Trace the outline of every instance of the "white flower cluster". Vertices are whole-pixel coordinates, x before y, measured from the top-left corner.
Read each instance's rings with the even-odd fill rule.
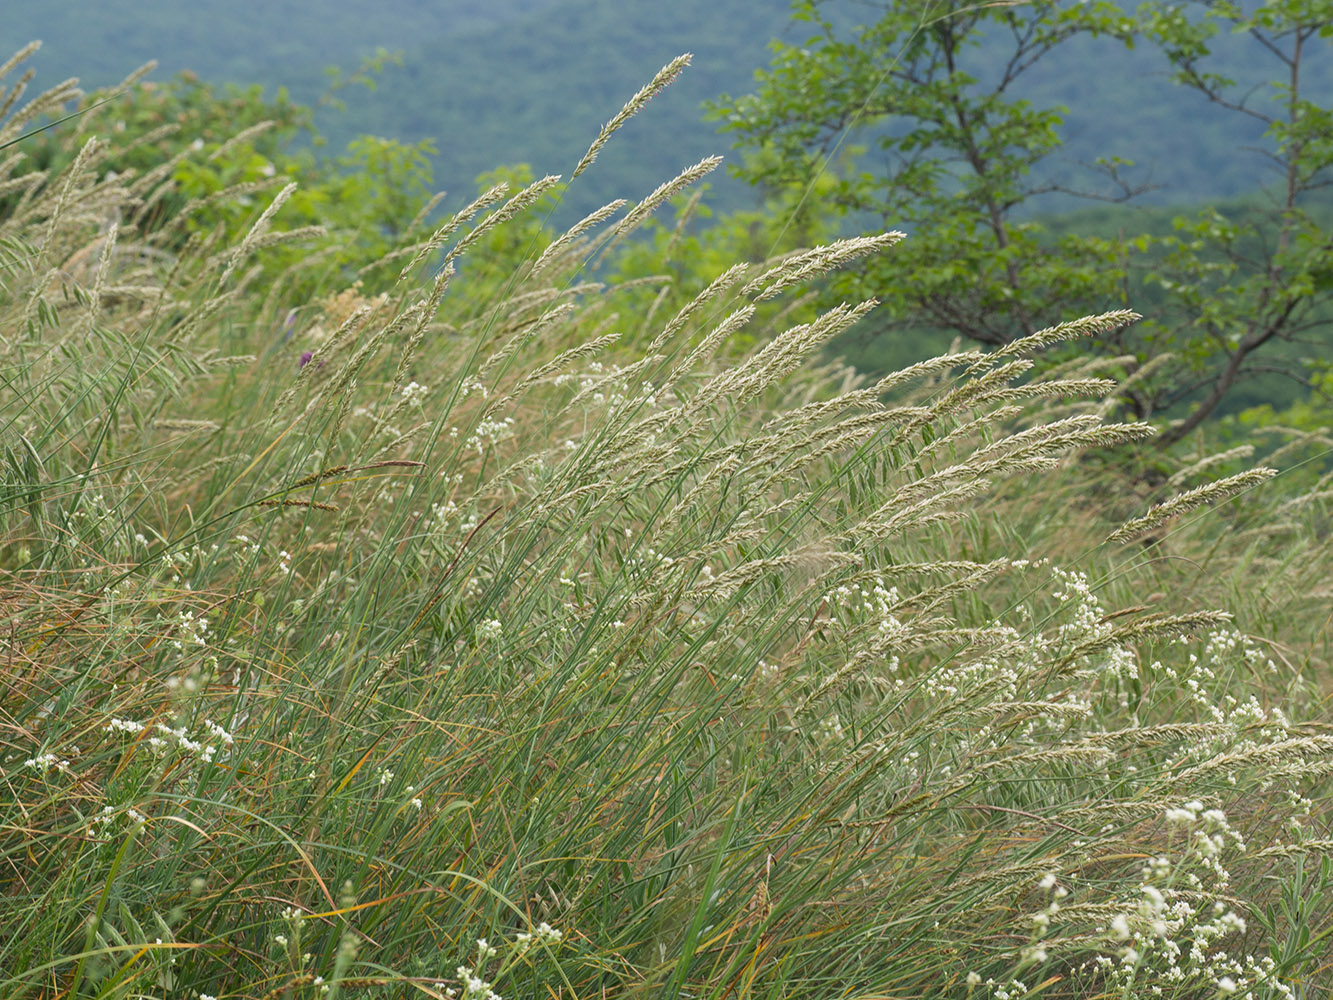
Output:
[[[1106,617],[1107,611],[1092,591],[1086,575],[1081,572],[1052,567],[1052,575],[1061,585],[1053,595],[1072,612],[1072,620],[1056,630],[1059,636],[1071,642],[1079,642],[1104,638],[1111,634],[1112,628]],[[1131,649],[1116,645],[1100,653],[1087,667],[1114,680],[1138,678],[1137,662]]]
[[[520,933],[515,936],[515,942],[521,952],[525,952],[536,944],[556,945],[564,939],[561,931],[553,929],[548,923],[543,922],[531,933]]]
[[[177,638],[171,640],[171,645],[178,650],[183,650],[185,643],[198,646],[204,646],[208,643],[205,637],[208,630],[208,619],[201,617],[196,619],[192,611],[181,611],[177,617],[175,627]]]
[[[471,434],[464,443],[464,448],[475,450],[479,453],[483,453],[491,446],[513,435],[514,417],[506,417],[502,420],[483,419],[479,422]]]
[[[244,534],[239,534],[233,537],[232,541],[241,547],[246,552],[252,555],[258,555],[263,547],[261,543]],[[278,550],[277,555],[277,571],[283,575],[289,575],[291,571],[292,554],[285,550]]]
[[[458,508],[452,500],[448,500],[444,503],[432,503],[430,513],[423,518],[423,524],[430,530],[440,531],[450,520],[458,515]]]
[[[640,555],[632,556],[624,560],[624,565],[627,570],[634,570],[641,569],[650,573],[658,568],[665,569],[671,569],[675,564],[675,558],[662,553],[651,547],[646,547]]]
[[[859,627],[872,629],[877,635],[874,644],[879,645],[908,635],[908,629],[896,614],[901,611],[903,601],[897,587],[886,586],[882,578],[876,578],[871,586],[841,586],[827,593],[824,598],[829,611],[830,619],[848,630]],[[900,667],[900,658],[890,651],[884,662],[884,669],[890,674],[896,674]]]
[[[244,534],[239,534],[233,538],[234,542],[244,548],[252,554],[256,554],[260,551],[261,545],[258,541],[254,541]]]
[[[1251,638],[1237,631],[1228,629],[1211,632],[1205,639],[1202,653],[1189,652],[1186,664],[1178,669],[1154,662],[1151,668],[1174,680],[1183,682],[1191,700],[1216,721],[1228,724],[1239,731],[1255,724],[1263,724],[1270,721],[1270,715],[1252,694],[1244,703],[1227,690],[1227,676],[1235,672],[1238,666],[1260,667],[1270,673],[1276,672],[1276,665],[1255,646]],[[1271,719],[1283,728],[1287,728],[1287,720],[1279,708],[1273,708]],[[1182,636],[1178,641],[1183,645],[1189,644],[1189,638]]]
[[[24,760],[23,766],[39,771],[44,778],[52,768],[60,771],[68,771],[71,762],[67,759],[60,759],[54,754],[49,752]]]
[[[424,398],[428,391],[428,387],[421,385],[414,380],[400,390],[400,394],[401,398],[406,405],[413,407],[421,407]]]
[[[493,983],[484,979],[482,974],[486,963],[498,955],[500,949],[485,938],[480,938],[475,941],[478,955],[476,966],[459,965],[454,972],[461,987],[455,989],[442,982],[435,983],[435,988],[452,1000],[503,1000],[493,987]],[[509,954],[502,962],[498,971],[502,976],[508,967],[511,959],[524,957],[536,945],[556,946],[563,940],[562,932],[554,929],[547,923],[543,922],[530,933],[520,933],[515,935]]]
[[[188,570],[191,564],[200,554],[198,547],[192,547],[191,550],[167,552],[162,555],[160,564],[167,575],[167,579],[176,584],[182,584],[185,590],[193,589],[191,582],[182,578],[181,571]]]
[[[156,724],[143,742],[153,750],[162,753],[174,748],[196,756],[202,763],[212,763],[222,749],[234,745],[234,737],[221,726],[205,718],[203,725],[210,735],[197,739],[192,738],[185,727],[171,727],[163,723]],[[150,730],[144,723],[128,719],[113,718],[103,727],[105,732],[137,735]]]
[[[614,408],[632,399],[639,399],[649,407],[657,407],[656,388],[650,383],[645,383],[635,392],[623,375],[624,370],[619,366],[607,367],[604,363],[594,361],[589,364],[586,373],[563,373],[555,377],[554,384],[558,386],[572,384],[577,386],[578,394],[587,396],[596,407],[608,404]]]
[[[456,968],[456,975],[462,986],[461,1000],[502,1000],[501,996],[492,990],[492,984],[482,979],[471,967],[461,965]],[[452,997],[460,995],[455,991],[450,989],[446,994]]]
[[[1104,639],[1112,629],[1084,574],[1051,567],[1055,598],[1063,606],[1062,623],[1046,632],[1034,626],[1034,609],[1022,605],[1016,610],[1027,626],[1022,629],[998,622],[976,631],[975,656],[952,659],[919,675],[903,675],[896,647],[919,630],[905,613],[916,598],[876,579],[868,585],[839,587],[825,595],[830,616],[853,648],[875,650],[887,680],[879,685],[900,694],[909,693],[928,702],[953,703],[971,691],[985,689],[989,703],[1030,699],[1032,681],[1072,646]],[[1049,711],[1031,711],[1019,730],[1008,730],[1002,738],[982,724],[959,745],[959,752],[996,750],[1001,743],[1030,738],[1039,731],[1064,731],[1072,719],[1088,717],[1094,710],[1093,686],[1071,685],[1049,699]],[[1076,674],[1101,685],[1120,689],[1123,704],[1130,686],[1118,682],[1138,675],[1134,651],[1115,645],[1071,665]],[[976,572],[1041,565],[1022,560],[1005,560],[1003,566],[978,567]]]
[[[122,818],[135,825],[143,825],[148,821],[144,815],[132,807],[126,807],[123,811],[109,805],[104,807],[91,821],[91,828],[95,830],[100,827],[106,827],[118,819]]]
[[[69,518],[74,521],[78,521],[90,519],[95,522],[99,522],[107,518],[112,512],[106,501],[104,494],[100,493],[94,495],[78,494],[73,507],[69,512]]]
[[[463,513],[451,499],[441,503],[433,502],[429,512],[422,515],[420,524],[423,531],[439,538],[449,535],[456,537],[465,537],[476,528],[480,518],[476,513]]]
[[[1167,809],[1164,817],[1174,837],[1183,833],[1186,837],[1180,857],[1159,856],[1149,860],[1142,868],[1139,897],[1101,929],[1116,946],[1115,954],[1101,956],[1094,962],[1114,991],[1137,989],[1142,995],[1165,996],[1163,982],[1170,988],[1194,987],[1226,993],[1266,987],[1272,995],[1294,999],[1292,988],[1278,979],[1272,958],[1233,957],[1222,946],[1223,939],[1245,934],[1247,922],[1218,897],[1227,890],[1229,876],[1219,861],[1225,851],[1245,852],[1244,838],[1231,827],[1223,810],[1205,808],[1198,800]],[[1152,985],[1146,985],[1145,974],[1151,969]]]
[[[984,985],[989,991],[989,995],[997,1000],[1014,1000],[1028,995],[1028,990],[1024,982],[1018,979],[1012,979],[1002,982],[992,978],[985,980]],[[971,971],[965,979],[970,992],[983,983],[979,975]]]

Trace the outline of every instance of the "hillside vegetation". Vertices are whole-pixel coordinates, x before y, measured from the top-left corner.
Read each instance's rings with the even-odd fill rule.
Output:
[[[825,359],[823,347],[875,309],[873,300],[815,306],[826,277],[902,251],[895,231],[732,262],[665,284],[686,232],[630,243],[655,210],[708,175],[711,159],[561,231],[543,223],[567,190],[598,187],[601,146],[685,68],[669,63],[558,177],[504,174],[465,208],[432,222],[427,168],[406,146],[368,140],[337,164],[287,156],[260,124],[229,135],[217,124],[245,107],[142,89],[45,132],[41,170],[24,161],[24,130],[77,95],[67,90],[13,106],[0,137],[0,371],[4,371],[0,546],[5,684],[0,694],[0,995],[16,998],[721,998],[1315,997],[1330,989],[1330,940],[1329,479],[1311,461],[1328,437],[1288,431],[1265,469],[1245,469],[1246,454],[1152,450],[1153,423],[1116,417],[1133,388],[1094,353],[1049,356],[1134,324],[1126,308],[1062,322],[986,351],[965,349],[874,377]]]
[[[599,191],[570,191],[562,219],[567,225],[599,205],[597,197],[632,197],[674,171],[728,145],[702,111],[705,101],[752,90],[755,72],[770,62],[770,39],[802,48],[814,31],[791,20],[790,3],[741,0],[502,0],[426,3],[415,0],[377,0],[370,19],[361,0],[323,0],[316,16],[309,4],[199,0],[188,5],[162,0],[50,0],[13,5],[6,18],[8,50],[37,37],[46,43],[36,82],[41,89],[76,75],[89,87],[111,87],[149,59],[161,62],[160,81],[188,69],[211,83],[262,84],[271,98],[283,86],[302,104],[313,104],[329,89],[328,66],[340,67],[344,81],[381,50],[399,54],[402,62],[382,61],[372,89],[356,84],[336,91],[347,112],[323,115],[318,122],[336,151],[360,132],[434,146],[433,169],[454,210],[467,202],[477,175],[503,164],[567,165],[581,154],[579,138],[598,126],[611,106],[678,51],[695,53],[694,71],[656,107],[654,122],[633,122],[606,156]],[[1149,46],[1130,50],[1106,38],[1074,40],[1034,67],[1015,92],[1040,107],[1068,107],[1061,154],[1039,178],[1067,182],[1087,176],[1080,166],[1111,155],[1136,161],[1136,178],[1155,185],[1146,200],[1177,205],[1248,194],[1273,176],[1263,156],[1254,150],[1263,128],[1226,114],[1169,82],[1169,66]],[[755,194],[719,170],[709,201],[722,210],[752,207]],[[880,6],[842,1],[828,15],[843,27],[875,19]],[[1229,73],[1249,83],[1254,62],[1240,41],[1225,43]],[[1310,92],[1333,90],[1333,68],[1311,65]],[[1069,209],[1070,202],[1051,196],[1043,210]],[[997,68],[983,52],[984,76]]]

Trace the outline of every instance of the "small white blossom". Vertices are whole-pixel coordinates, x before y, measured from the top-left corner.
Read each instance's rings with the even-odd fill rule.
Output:
[[[55,754],[45,753],[34,758],[30,758],[24,761],[24,766],[37,770],[44,776],[53,768],[62,771],[69,769],[69,761],[58,759]]]
[[[403,387],[400,393],[401,397],[408,406],[419,407],[422,405],[422,400],[428,391],[427,387],[413,381]]]
[[[561,941],[563,937],[562,931],[553,929],[547,922],[541,922],[538,927],[536,933],[538,940],[553,943],[557,943]]]

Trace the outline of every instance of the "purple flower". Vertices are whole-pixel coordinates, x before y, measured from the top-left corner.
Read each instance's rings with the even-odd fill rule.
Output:
[[[313,355],[313,351],[306,351],[300,356],[299,368],[304,368],[304,366],[312,360]]]

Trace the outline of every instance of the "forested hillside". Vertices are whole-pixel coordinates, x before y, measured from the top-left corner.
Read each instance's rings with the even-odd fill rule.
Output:
[[[148,4],[59,0],[48,5],[28,5],[1,30],[14,49],[33,37],[45,41],[39,84],[76,74],[89,85],[111,85],[144,61],[158,59],[161,77],[188,68],[211,80],[286,86],[301,103],[314,103],[329,86],[325,68],[335,64],[350,73],[380,48],[402,53],[401,65],[390,61],[375,76],[375,90],[354,84],[337,92],[347,111],[319,116],[318,123],[335,147],[362,131],[409,141],[434,140],[436,178],[459,205],[472,195],[474,177],[501,164],[530,163],[537,172],[568,172],[582,151],[577,138],[597,128],[644,79],[678,52],[694,51],[694,71],[655,105],[652,121],[634,122],[603,159],[603,187],[596,193],[576,189],[569,194],[566,211],[575,218],[603,195],[629,197],[673,171],[712,153],[725,152],[725,143],[702,117],[702,102],[728,90],[743,90],[765,57],[768,39],[787,28],[785,4],[702,0],[664,4],[642,0],[513,0],[492,4],[386,2],[367,19],[364,3],[339,0],[321,5],[315,17],[309,4],[234,4],[209,0],[186,7],[166,0]],[[721,198],[734,205],[749,199],[745,190],[719,172],[712,182],[727,189]]]
[[[184,5],[168,0],[51,0],[10,6],[0,33],[8,51],[35,37],[45,42],[37,83],[49,85],[74,74],[91,86],[111,85],[149,58],[160,61],[159,79],[188,68],[210,80],[285,86],[303,103],[313,103],[327,88],[326,66],[352,72],[380,48],[402,53],[402,64],[385,63],[373,91],[355,84],[338,91],[347,113],[322,115],[318,122],[337,148],[359,131],[411,141],[433,139],[437,180],[459,205],[472,193],[475,176],[500,164],[531,163],[537,174],[568,171],[581,152],[577,138],[607,119],[619,98],[679,51],[696,54],[691,73],[657,103],[649,119],[633,123],[606,156],[599,191],[572,189],[567,196],[569,218],[598,206],[600,195],[631,197],[673,171],[730,145],[701,114],[704,100],[748,91],[774,36],[798,45],[810,28],[790,23],[788,5],[780,0],[450,0],[385,0],[369,18],[360,0],[332,0],[320,4],[205,1]],[[1262,156],[1249,149],[1262,131],[1169,84],[1161,56],[1147,49],[1129,51],[1111,39],[1077,39],[1055,51],[1024,79],[1021,92],[1040,106],[1067,105],[1062,156],[1048,164],[1053,178],[1068,180],[1084,173],[1079,165],[1113,154],[1137,162],[1136,177],[1158,186],[1145,200],[1180,203],[1249,192],[1270,176]],[[718,207],[739,207],[753,199],[743,186],[718,173],[712,178]],[[873,15],[875,8],[843,4],[836,16],[847,21]],[[1333,71],[1322,65],[1309,85],[1333,87]],[[1245,77],[1244,51],[1237,47],[1232,70]],[[1045,210],[1063,210],[1071,203],[1054,196]]]

